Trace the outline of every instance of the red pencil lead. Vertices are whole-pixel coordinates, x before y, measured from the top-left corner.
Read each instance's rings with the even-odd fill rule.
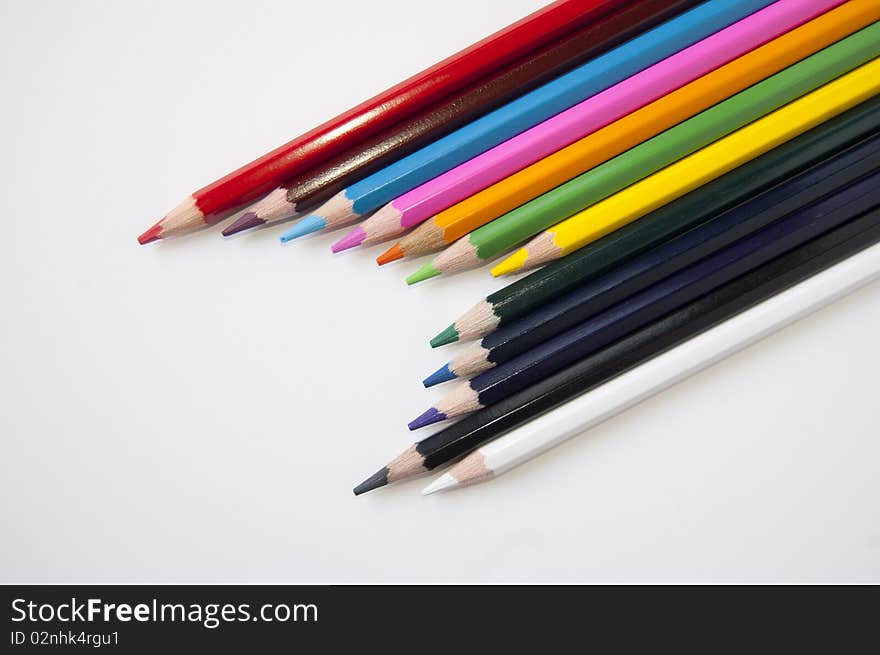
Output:
[[[159,221],[138,237],[139,244],[144,245],[161,239],[162,228],[161,223],[163,221]]]

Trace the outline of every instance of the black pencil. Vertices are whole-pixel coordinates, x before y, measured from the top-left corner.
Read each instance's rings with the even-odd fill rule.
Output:
[[[880,132],[880,96],[871,99],[665,206],[645,217],[487,296],[430,341],[436,347],[461,340],[477,339],[528,313],[620,263],[689,229],[808,168],[864,138]]]
[[[414,444],[353,490],[356,495],[396,482],[415,477],[449,463],[475,448],[576,397],[813,275],[880,241],[880,211],[874,210],[772,261],[696,300],[546,379],[490,407],[476,413]]]

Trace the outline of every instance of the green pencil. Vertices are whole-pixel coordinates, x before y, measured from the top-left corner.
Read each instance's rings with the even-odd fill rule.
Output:
[[[820,163],[864,139],[880,133],[880,95],[863,103],[671,203],[578,251],[488,295],[430,341],[436,347],[461,340],[478,339],[575,289],[594,277],[657,245],[675,237],[754,196]]]
[[[450,274],[478,266],[562,220],[753,121],[868,61],[880,54],[880,21],[838,42],[687,120],[490,222],[457,241],[406,280],[411,284],[443,274]]]

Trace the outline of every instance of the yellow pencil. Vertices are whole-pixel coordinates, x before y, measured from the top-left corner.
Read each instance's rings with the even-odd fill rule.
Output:
[[[495,277],[537,267],[562,257],[610,233],[808,130],[880,92],[880,57],[875,59],[731,134],[715,142],[544,231],[491,270]]]

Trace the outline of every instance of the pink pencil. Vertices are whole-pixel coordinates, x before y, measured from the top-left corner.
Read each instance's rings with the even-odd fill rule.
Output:
[[[332,250],[336,252],[360,245],[371,245],[397,236],[441,211],[572,143],[710,72],[841,4],[845,0],[780,0],[565,111],[398,197],[334,244]]]

